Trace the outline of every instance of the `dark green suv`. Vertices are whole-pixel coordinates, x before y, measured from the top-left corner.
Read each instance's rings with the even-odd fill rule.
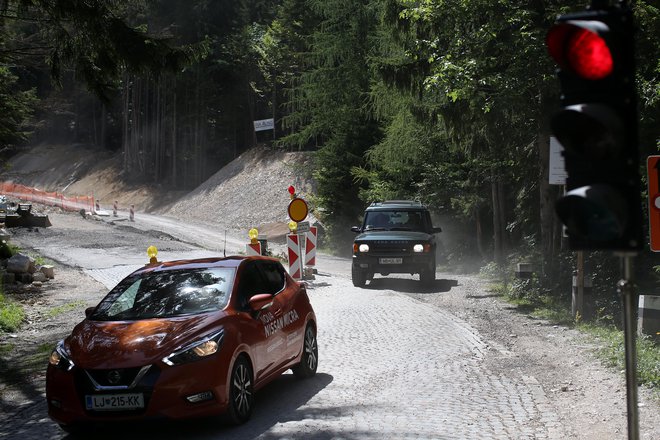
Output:
[[[419,273],[421,282],[431,284],[435,279],[436,259],[436,243],[435,234],[442,231],[440,227],[433,227],[427,207],[416,201],[395,200],[373,203],[366,209],[362,226],[354,226],[350,229],[357,234],[353,246],[352,271],[353,286],[362,287],[377,273],[385,276],[394,273]]]

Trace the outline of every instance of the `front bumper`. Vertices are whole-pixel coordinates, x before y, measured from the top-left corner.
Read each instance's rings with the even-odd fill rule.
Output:
[[[74,367],[70,372],[48,365],[47,376],[46,397],[48,405],[48,414],[56,422],[63,425],[71,425],[80,423],[162,419],[176,419],[202,417],[220,414],[227,409],[227,371],[222,365],[231,365],[228,361],[223,362],[218,358],[202,360],[188,364],[171,367],[160,364],[154,364],[134,388],[122,390],[95,390],[83,368]],[[85,400],[87,395],[110,394],[116,395],[142,393],[144,397],[144,409],[113,411],[95,411],[86,409]],[[212,399],[196,403],[189,402],[186,397],[208,391],[212,393]]]
[[[366,254],[362,253],[353,255],[352,263],[355,268],[370,273],[382,274],[399,273],[406,273],[413,274],[422,272],[422,271],[431,269],[434,264],[433,254],[428,252],[416,254],[399,256],[388,254]],[[385,261],[391,261],[398,258],[401,258],[401,263],[385,263]]]

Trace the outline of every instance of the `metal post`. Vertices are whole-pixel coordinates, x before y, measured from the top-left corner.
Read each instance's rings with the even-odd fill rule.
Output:
[[[636,349],[635,308],[637,305],[637,297],[633,280],[633,260],[634,254],[623,254],[621,257],[623,278],[617,283],[617,290],[622,297],[623,305],[624,332],[626,374],[627,400],[628,440],[639,440],[638,390],[637,377],[637,358]]]
[[[584,255],[584,251],[577,251],[577,292],[576,311],[574,311],[574,319],[579,315],[580,317],[584,317]]]

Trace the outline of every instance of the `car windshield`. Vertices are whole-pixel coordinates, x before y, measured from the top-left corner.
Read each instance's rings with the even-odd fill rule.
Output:
[[[201,313],[220,310],[227,305],[234,278],[234,268],[208,268],[206,269],[184,269],[145,273],[125,278],[106,296],[96,308],[90,319],[107,321],[122,320],[136,320],[154,318],[163,318]]]
[[[376,211],[367,211],[365,217],[363,230],[398,230],[421,231],[425,231],[422,212],[418,211],[404,210],[380,210]]]

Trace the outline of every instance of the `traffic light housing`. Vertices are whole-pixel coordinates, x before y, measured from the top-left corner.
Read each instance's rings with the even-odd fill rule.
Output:
[[[571,250],[600,250],[635,251],[640,249],[643,241],[639,168],[637,103],[635,85],[633,19],[631,10],[625,6],[606,7],[559,16],[547,36],[547,48],[557,64],[561,90],[561,108],[551,119],[551,129],[563,148],[567,176],[566,194],[556,202],[556,212],[566,228]]]

